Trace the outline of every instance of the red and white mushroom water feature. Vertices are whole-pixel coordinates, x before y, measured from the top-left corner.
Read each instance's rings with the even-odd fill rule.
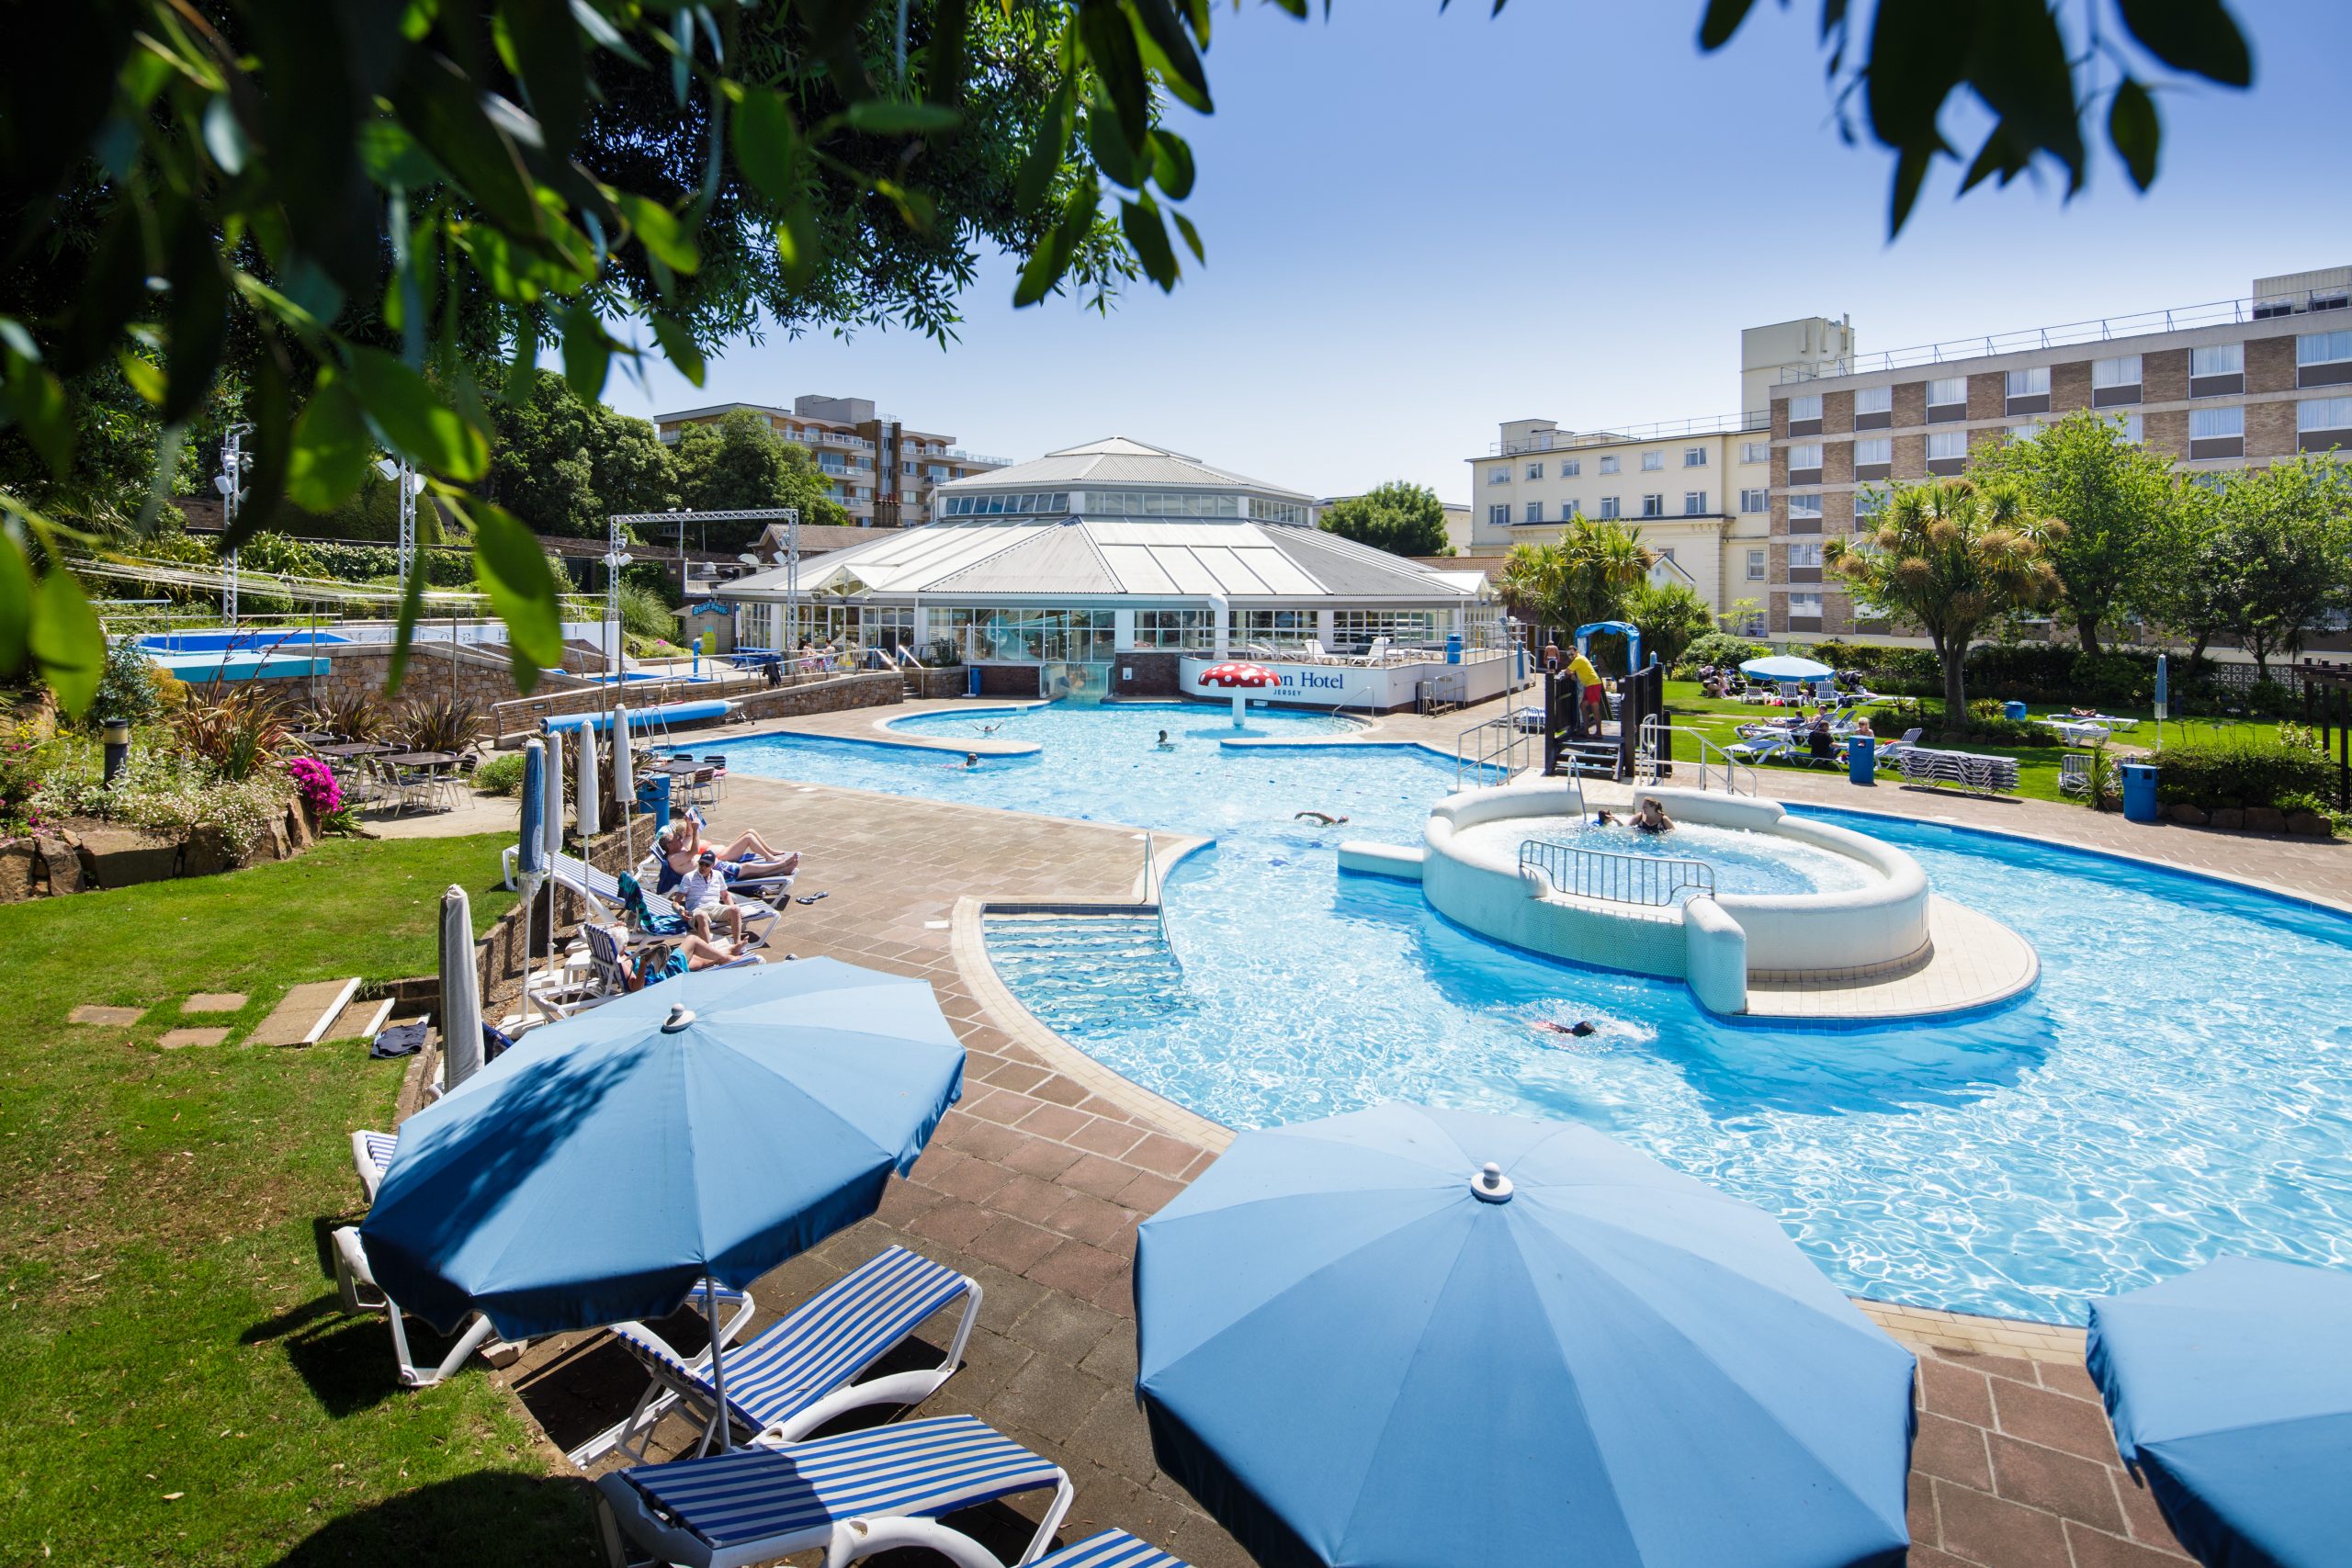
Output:
[[[1214,685],[1232,689],[1232,722],[1237,728],[1244,725],[1248,690],[1279,688],[1282,680],[1277,673],[1261,665],[1237,661],[1217,664],[1204,671],[1200,681],[1204,687]]]

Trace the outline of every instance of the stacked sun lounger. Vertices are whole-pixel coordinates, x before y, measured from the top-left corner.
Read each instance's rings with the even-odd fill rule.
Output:
[[[2018,780],[2018,764],[2014,759],[1994,755],[1916,748],[1907,749],[1895,760],[1905,782],[1941,785],[1949,783],[1983,795],[2015,791]]]

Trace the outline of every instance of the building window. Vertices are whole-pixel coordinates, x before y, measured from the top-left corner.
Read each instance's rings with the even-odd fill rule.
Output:
[[[2016,423],[2008,427],[2007,436],[2010,441],[2029,442],[2037,438],[2046,427],[2042,422],[2034,422]]]
[[[2244,389],[2243,363],[2243,344],[2228,344],[2191,349],[2189,395],[2193,398],[2240,394]]]
[[[1872,488],[1855,491],[1853,499],[1854,513],[1858,521],[1873,517],[1883,509],[1888,500],[1888,491],[1883,489]]]
[[[1966,435],[1963,431],[1930,432],[1926,438],[1927,468],[1931,474],[1947,475],[1959,473],[1964,466],[1966,456]]]
[[[1247,515],[1253,519],[1304,526],[1309,521],[1308,509],[1305,504],[1253,496],[1247,498]],[[1167,496],[1166,515],[1210,515],[1207,505],[1227,498]]]
[[[1740,446],[1740,462],[1747,464],[1768,464],[1770,459],[1770,447],[1769,442],[1745,442]]]
[[[1788,564],[1792,568],[1820,569],[1824,560],[1824,544],[1817,540],[1805,541],[1792,541],[1788,547]]]
[[[1769,509],[1769,491],[1764,489],[1743,489],[1739,495],[1739,508],[1741,513],[1749,514],[1766,513]]]
[[[1488,479],[1489,485],[1505,484],[1511,482],[1511,474],[1509,467],[1497,467],[1489,470]]]
[[[1541,480],[1544,477],[1544,463],[1537,461],[1526,465],[1525,478],[1530,480]]]
[[[1204,610],[1137,610],[1134,618],[1134,645],[1139,649],[1205,649],[1214,648],[1215,612]]]
[[[1508,503],[1497,503],[1489,506],[1489,524],[1494,526],[1508,526],[1510,522],[1510,509]]]
[[[1579,459],[1562,459],[1559,468],[1559,473],[1561,478],[1573,478],[1580,475],[1581,468]]]
[[[1671,563],[1676,561],[1676,549],[1670,547],[1658,548],[1655,552],[1656,557],[1664,561]]]
[[[1884,477],[1883,470],[1891,467],[1891,437],[1859,437],[1853,444],[1853,457],[1857,478],[1871,477]],[[1861,470],[1867,468],[1881,469],[1881,473],[1864,477]]]
[[[1821,482],[1824,459],[1824,446],[1819,443],[1794,445],[1788,449],[1788,482],[1792,484],[1809,484]]]
[[[2297,340],[2298,386],[2304,387],[2352,383],[2352,330],[2300,335]]]
[[[1684,449],[1682,461],[1685,468],[1704,467],[1708,465],[1708,450],[1703,446],[1694,446]]]
[[[1823,516],[1823,497],[1818,494],[1792,494],[1788,497],[1788,512],[1791,518],[1806,517],[1817,520]]]
[[[2142,415],[2136,412],[2116,417],[2124,440],[2134,445],[2141,445],[2143,440]]]
[[[2245,410],[2241,404],[2225,407],[2191,410],[2189,425],[2189,457],[2193,459],[2238,457],[2244,455]]]
[[[1342,649],[1361,651],[1377,638],[1386,637],[1394,644],[1409,647],[1430,646],[1437,641],[1436,613],[1428,611],[1341,611],[1333,613],[1334,641]]]
[[[2352,443],[2352,396],[2301,400],[2297,408],[2298,449],[2301,451],[2324,451]]]
[[[1892,387],[1887,387],[1857,389],[1854,394],[1855,426],[1857,430],[1888,427],[1892,422]]]
[[[1767,553],[1764,549],[1750,548],[1746,553],[1746,580],[1751,581],[1763,581],[1767,575]]]
[[[1931,379],[1927,384],[1926,402],[1928,421],[1939,422],[1965,418],[1967,398],[1965,377]]]
[[[2046,412],[2050,408],[2051,371],[2044,367],[2006,372],[2005,381],[2006,412],[2011,414]]]
[[[1543,522],[1544,503],[1539,501],[1526,502],[1523,508],[1523,523],[1528,524],[1539,524]]]
[[[1606,455],[1600,458],[1599,472],[1602,474],[1614,474],[1620,472],[1620,457],[1615,455]]]
[[[1823,397],[1816,393],[1792,396],[1788,400],[1789,432],[1793,434],[1818,433],[1823,414]]]
[[[1655,518],[1664,515],[1664,497],[1662,493],[1647,493],[1643,496],[1641,515],[1645,518]]]
[[[1563,522],[1569,522],[1581,515],[1581,502],[1572,497],[1561,502],[1561,517]]]
[[[1817,592],[1792,592],[1787,596],[1788,613],[1792,625],[1801,619],[1818,623],[1823,614],[1823,595]]]
[[[1684,498],[1683,509],[1684,514],[1693,516],[1705,514],[1707,510],[1707,492],[1703,491],[1686,491]]]
[[[2094,360],[2092,368],[2093,403],[2095,407],[2133,403],[2141,400],[2142,360],[2138,354]]]
[[[1664,455],[1662,451],[1652,450],[1641,453],[1641,468],[1645,471],[1658,471],[1664,468]]]
[[[1600,501],[1600,518],[1604,519],[1615,519],[1621,517],[1620,498],[1614,495],[1601,497]]]

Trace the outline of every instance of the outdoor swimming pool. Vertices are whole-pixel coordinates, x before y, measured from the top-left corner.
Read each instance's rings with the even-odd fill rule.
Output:
[[[1170,874],[1167,906],[1183,995],[1136,1005],[1169,982],[1158,966],[1125,988],[1114,965],[1088,988],[1023,988],[1040,956],[1004,964],[1008,983],[1066,1038],[1136,1081],[1229,1125],[1261,1126],[1396,1099],[1583,1120],[1776,1213],[1807,1253],[1849,1291],[1918,1304],[2080,1323],[2087,1296],[2162,1279],[2227,1251],[2352,1269],[2352,919],[2246,890],[2072,851],[1852,813],[1821,815],[1908,850],[1941,893],[1996,915],[2034,942],[2044,964],[2039,989],[2013,1005],[1953,1022],[1861,1031],[1806,1031],[1727,1023],[1704,1015],[1680,984],[1572,967],[1491,945],[1430,913],[1415,886],[1337,874],[1333,849],[1341,837],[1417,842],[1428,806],[1453,787],[1453,765],[1415,747],[1219,747],[1234,732],[1223,708],[1048,709],[1007,719],[992,739],[1038,743],[1041,751],[964,772],[957,758],[877,745],[778,738],[729,744],[736,772],[1213,835],[1218,842]],[[1284,738],[1329,731],[1315,716],[1251,713],[1251,728]],[[899,728],[951,737],[971,732],[967,716],[930,716]],[[1588,1039],[1534,1032],[1536,1019],[1597,1023]],[[1295,821],[1305,807],[1349,816],[1342,829]]]
[[[1456,830],[1456,843],[1511,862],[1521,841],[1537,839],[1601,852],[1653,859],[1688,859],[1704,862],[1713,869],[1715,891],[1724,894],[1781,895],[1839,891],[1863,887],[1878,878],[1871,869],[1841,853],[1746,829],[1683,822],[1672,833],[1650,835],[1621,824],[1599,826],[1589,818],[1521,817],[1481,823]]]

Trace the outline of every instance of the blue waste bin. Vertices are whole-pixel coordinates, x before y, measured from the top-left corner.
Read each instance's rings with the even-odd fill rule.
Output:
[[[2017,701],[2004,702],[2003,710],[2005,717],[2010,720],[2023,722],[2029,718],[2029,711],[2027,703]]]
[[[638,780],[637,803],[639,811],[652,816],[657,832],[666,829],[670,822],[673,777],[668,772],[646,774]]]
[[[2159,819],[2159,807],[2157,798],[2157,767],[2149,763],[2127,762],[2121,765],[2123,814],[2127,820],[2137,822],[2154,822]]]
[[[1875,773],[1875,740],[1873,737],[1857,735],[1848,740],[1847,758],[1850,783],[1860,785],[1873,785]]]
[[[976,664],[967,668],[967,694],[972,697],[978,697],[981,694],[981,671]]]
[[[1459,632],[1449,632],[1446,641],[1446,662],[1450,664],[1458,664],[1462,662],[1463,648],[1463,638]]]

